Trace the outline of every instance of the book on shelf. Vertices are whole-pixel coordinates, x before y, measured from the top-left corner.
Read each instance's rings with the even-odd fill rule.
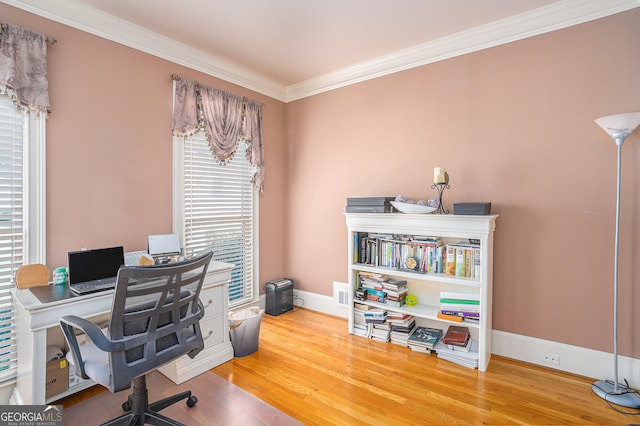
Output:
[[[430,354],[432,351],[433,350],[426,347],[415,345],[408,341],[407,343],[407,347],[408,347],[413,351],[419,352],[421,353]]]
[[[448,314],[462,312],[467,312],[480,313],[480,298],[479,294],[450,292],[441,292],[440,297],[440,309],[444,314]]]
[[[445,315],[452,316],[459,316],[465,319],[470,318],[474,318],[479,319],[480,315],[480,312],[473,312],[461,310],[454,310],[442,309],[438,312],[440,312]]]
[[[354,309],[358,310],[365,311],[372,309],[373,307],[369,305],[356,302],[354,302]]]
[[[344,208],[346,213],[393,213],[394,211],[393,206],[378,206],[356,205],[348,205]]]
[[[386,319],[387,313],[388,312],[384,309],[378,308],[374,308],[364,311],[364,314],[365,318],[384,319]]]
[[[472,274],[472,264],[474,264],[473,257],[473,253],[471,249],[466,249],[465,252],[465,277],[467,278],[471,278]]]
[[[371,197],[346,197],[346,205],[351,206],[380,206],[391,205],[390,202],[395,200],[395,196],[375,196]]]
[[[442,238],[437,236],[429,236],[413,235],[408,237],[410,239],[414,241],[423,242],[429,243],[432,244],[439,246],[443,244]]]
[[[468,327],[462,326],[450,325],[444,335],[442,340],[445,345],[466,346],[467,342],[470,338],[470,332]]]
[[[407,280],[403,279],[396,279],[391,277],[387,277],[386,279],[382,281],[382,284],[383,288],[397,291],[401,289],[406,288],[408,287],[408,283]]]
[[[383,342],[388,342],[390,339],[390,329],[388,324],[373,324],[371,335],[371,339]]]
[[[455,277],[465,277],[466,271],[466,250],[462,248],[456,247],[455,250]]]
[[[413,316],[409,314],[398,312],[391,311],[387,311],[387,321],[392,324],[406,324],[412,320]]]
[[[412,332],[416,325],[415,321],[416,320],[412,318],[407,324],[391,324],[391,331],[393,332],[402,333],[406,333],[408,339],[408,334]]]
[[[401,333],[393,331],[391,331],[390,336],[390,341],[391,343],[405,347],[408,347],[408,333]]]
[[[354,334],[361,337],[366,337],[368,338],[372,329],[373,325],[366,324],[362,324],[354,323],[353,328],[353,334]]]
[[[470,353],[473,340],[469,338],[464,346],[460,346],[448,344],[444,344],[446,348],[455,352],[457,351]]]
[[[441,338],[443,334],[443,330],[435,328],[421,326],[417,326],[409,336],[408,341],[410,344],[424,347],[428,349],[433,349],[435,345]]]
[[[439,302],[443,303],[460,305],[479,306],[480,302],[479,300],[465,299],[455,299],[441,298]]]
[[[440,298],[443,299],[466,300],[479,301],[481,296],[477,293],[468,293],[458,292],[444,291],[440,291]]]
[[[384,289],[385,293],[386,291],[387,296],[394,297],[398,298],[402,296],[406,296],[407,293],[408,295],[408,287],[405,287],[397,291],[389,289]]]
[[[385,303],[389,306],[399,308],[397,307],[401,307],[405,305],[406,297],[403,297],[397,300],[394,300],[388,297]]]
[[[374,285],[378,285],[382,288],[382,284],[387,278],[384,274],[369,272],[361,271],[357,273],[358,281],[361,285],[364,281],[364,283],[368,283]]]
[[[382,291],[384,290],[381,283],[365,279],[360,281],[361,288],[364,288],[368,290],[376,290]]]
[[[471,312],[480,313],[480,306],[478,305],[465,304],[445,303],[440,303],[440,307],[442,311],[454,311]]]
[[[360,287],[356,289],[354,293],[354,299],[358,301],[365,301],[366,299],[367,293],[367,289]]]
[[[479,358],[478,349],[478,343],[476,340],[470,339],[471,344],[470,349],[468,352],[457,350],[447,348],[443,342],[438,342],[435,348],[438,357],[451,362],[470,368],[478,368],[478,362]]]
[[[444,320],[446,320],[456,322],[462,322],[464,318],[463,316],[450,314],[446,314],[441,311],[438,311],[437,316],[437,318]]]
[[[371,293],[368,293],[367,295],[367,299],[365,300],[378,303],[386,303],[386,295],[381,297]]]
[[[456,276],[456,250],[454,246],[446,245],[446,275],[451,276]]]

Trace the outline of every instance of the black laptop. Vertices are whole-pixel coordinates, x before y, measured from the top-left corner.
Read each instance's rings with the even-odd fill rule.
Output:
[[[69,287],[72,292],[79,295],[112,289],[115,288],[118,270],[125,264],[124,257],[124,249],[122,245],[117,247],[103,248],[87,250],[68,252],[68,273]]]

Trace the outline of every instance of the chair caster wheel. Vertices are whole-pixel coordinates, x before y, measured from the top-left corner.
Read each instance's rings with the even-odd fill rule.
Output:
[[[122,404],[122,410],[126,412],[130,411],[132,408],[132,404],[130,400],[128,400],[123,403]]]
[[[198,401],[198,398],[195,396],[191,396],[187,399],[186,403],[189,408],[194,407]]]

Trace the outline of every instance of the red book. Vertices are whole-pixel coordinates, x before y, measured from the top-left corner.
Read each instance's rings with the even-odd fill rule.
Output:
[[[448,345],[461,346],[465,346],[467,342],[470,337],[470,333],[468,328],[463,326],[457,326],[451,325],[448,329],[443,338],[443,343]]]

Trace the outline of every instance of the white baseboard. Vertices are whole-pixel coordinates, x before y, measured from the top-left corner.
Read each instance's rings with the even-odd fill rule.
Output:
[[[498,355],[562,371],[580,375],[598,380],[614,380],[614,355],[610,353],[585,348],[497,330],[492,331],[492,353]],[[347,319],[347,308],[338,305],[333,297],[294,289],[294,305],[320,312]],[[618,356],[618,378],[623,384],[625,378],[631,387],[640,389],[640,359]],[[542,359],[542,353],[557,355],[560,364],[545,363]]]
[[[298,290],[294,289],[294,305],[303,307],[312,310],[347,319],[348,311],[347,307],[339,306],[334,298],[334,297]]]

